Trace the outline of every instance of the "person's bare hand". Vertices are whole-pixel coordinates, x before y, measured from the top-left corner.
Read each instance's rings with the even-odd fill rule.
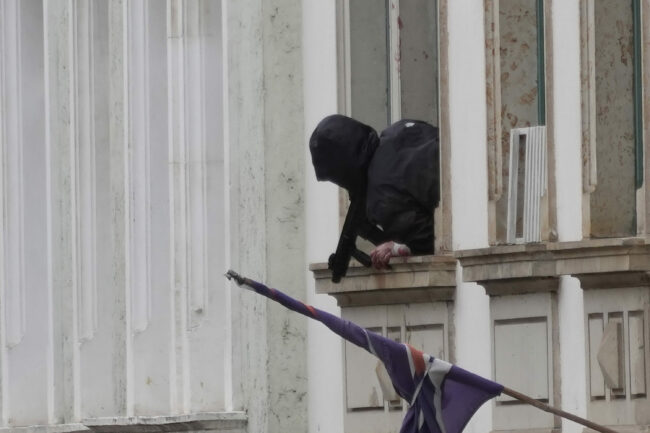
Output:
[[[379,245],[372,250],[370,254],[372,264],[375,269],[386,269],[393,254],[392,254],[394,242],[390,241]]]

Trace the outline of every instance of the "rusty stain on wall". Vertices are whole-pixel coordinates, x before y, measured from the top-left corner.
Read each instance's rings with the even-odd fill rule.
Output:
[[[634,235],[635,231],[636,200],[634,182],[635,171],[633,81],[634,76],[633,63],[633,14],[631,1],[612,2],[605,0],[595,0],[595,24],[596,122],[597,186],[591,196],[591,235],[595,237],[613,237]]]

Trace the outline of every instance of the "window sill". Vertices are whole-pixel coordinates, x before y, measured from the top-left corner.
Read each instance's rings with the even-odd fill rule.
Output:
[[[382,305],[404,303],[417,303],[453,300],[456,286],[456,260],[453,256],[445,255],[431,255],[396,258],[391,259],[391,269],[378,271],[372,268],[366,268],[352,260],[346,275],[338,285],[331,281],[331,274],[327,267],[327,263],[316,263],[309,266],[314,275],[316,282],[316,293],[323,294],[328,294],[336,298],[339,306],[343,307],[373,305]]]
[[[244,432],[247,422],[247,418],[245,412],[209,412],[186,415],[170,416],[146,416],[124,417],[108,417],[85,419],[83,423],[90,431],[103,433],[138,432],[178,432],[191,431],[195,432],[202,431],[220,432],[225,431]]]
[[[455,254],[463,268],[463,281],[476,282],[484,287],[487,293],[492,296],[550,291],[557,290],[560,275],[570,275],[579,279],[583,289],[638,287],[650,287],[650,239],[638,238],[612,238],[610,239],[594,239],[572,242],[557,242],[533,244],[498,246],[481,249],[457,251]]]

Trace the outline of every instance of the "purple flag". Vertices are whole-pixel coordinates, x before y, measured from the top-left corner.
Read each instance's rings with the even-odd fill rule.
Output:
[[[301,302],[277,290],[238,275],[232,271],[228,271],[227,278],[233,278],[241,285],[247,285],[256,292],[273,300],[292,310],[319,321],[345,339],[361,347],[378,357],[385,366],[396,392],[409,403],[409,408],[403,421],[400,433],[460,433],[478,408],[489,399],[501,394],[503,386],[424,353],[407,344],[399,343],[368,330],[353,323]]]

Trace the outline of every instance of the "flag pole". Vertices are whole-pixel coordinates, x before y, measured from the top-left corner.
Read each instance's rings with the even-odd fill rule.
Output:
[[[526,395],[506,387],[504,387],[502,393],[510,396],[525,403],[529,404],[541,410],[546,411],[575,422],[602,433],[618,433],[616,431],[604,426],[595,423],[575,415],[556,408],[541,402]]]
[[[368,334],[363,330],[365,337],[357,335],[355,337],[348,331],[348,337],[344,333],[339,327],[320,318],[316,316],[319,314],[332,317],[328,320],[334,320],[341,322],[340,318],[332,316],[325,312],[316,309],[288,296],[277,290],[268,288],[262,284],[246,278],[229,269],[225,275],[230,280],[234,280],[240,286],[246,286],[252,290],[277,302],[292,310],[304,315],[318,320],[333,331],[342,337],[367,350],[378,356],[363,343],[369,340]],[[546,412],[549,412],[587,427],[602,433],[619,433],[614,430],[545,404],[526,395],[506,387],[501,388],[501,385],[493,383],[498,386],[502,393],[508,395],[516,399]],[[347,322],[347,327],[353,327],[360,331],[364,329],[350,322]],[[391,339],[390,343],[396,344]],[[498,395],[497,391],[492,395]],[[376,337],[385,339],[385,337]]]

